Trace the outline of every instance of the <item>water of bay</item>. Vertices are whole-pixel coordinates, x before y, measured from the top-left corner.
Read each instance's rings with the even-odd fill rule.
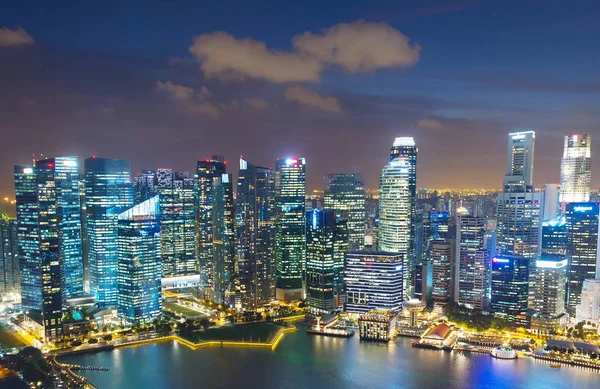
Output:
[[[600,388],[600,372],[575,367],[549,368],[546,363],[528,358],[507,361],[493,359],[490,355],[416,349],[412,348],[408,339],[401,338],[388,344],[362,342],[356,337],[349,339],[330,338],[308,335],[300,327],[297,332],[286,335],[275,351],[254,349],[218,348],[191,350],[174,342],[154,344],[62,358],[66,362],[79,364],[110,367],[110,372],[88,371],[80,372],[100,389],[125,388],[173,389],[186,388],[237,388],[241,387],[297,389],[301,388],[318,389],[357,388],[361,389],[398,388],[446,388],[450,389],[475,388],[522,388],[531,389],[554,388]]]

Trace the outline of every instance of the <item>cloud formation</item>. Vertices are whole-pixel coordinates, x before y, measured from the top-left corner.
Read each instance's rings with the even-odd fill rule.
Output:
[[[156,81],[155,85],[158,90],[165,93],[175,100],[183,104],[184,107],[190,112],[195,114],[204,115],[215,117],[219,116],[219,110],[215,104],[206,100],[213,94],[203,85],[199,91],[197,91],[192,88],[177,84],[175,84],[170,81],[163,82],[161,81]]]
[[[342,110],[339,101],[333,97],[324,97],[312,90],[307,89],[300,85],[291,86],[286,89],[285,94],[286,100],[291,101],[295,101],[303,106],[320,109],[324,111],[340,113]]]
[[[420,128],[427,129],[437,130],[442,129],[444,128],[444,124],[441,122],[437,120],[429,118],[424,118],[426,119],[418,120],[417,124]]]
[[[6,27],[0,29],[0,47],[4,47],[25,45],[34,44],[35,42],[31,35],[28,34],[23,28],[19,27],[18,29],[12,30]]]
[[[225,32],[220,31],[197,36],[189,50],[201,63],[201,69],[206,77],[228,80],[242,80],[246,78],[263,79],[274,83],[295,82],[318,82],[322,71],[328,66],[338,66],[350,73],[371,72],[382,68],[410,66],[418,62],[421,48],[416,44],[411,44],[408,38],[399,31],[384,23],[367,22],[361,20],[351,23],[341,23],[326,29],[320,34],[305,32],[292,38],[294,51],[279,51],[268,48],[265,42],[257,41],[250,37],[239,39]]]
[[[257,98],[245,98],[244,101],[244,106],[254,109],[260,110],[268,108],[268,104],[265,100]]]

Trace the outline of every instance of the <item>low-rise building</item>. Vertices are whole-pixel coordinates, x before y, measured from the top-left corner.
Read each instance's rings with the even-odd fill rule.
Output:
[[[397,321],[395,313],[388,311],[372,311],[359,317],[359,332],[361,340],[370,340],[387,342],[394,337]]]

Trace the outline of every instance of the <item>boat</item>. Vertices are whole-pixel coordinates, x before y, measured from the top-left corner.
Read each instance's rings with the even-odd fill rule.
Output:
[[[558,363],[551,363],[547,365],[551,368],[561,368],[561,365]]]
[[[509,347],[496,347],[491,351],[491,355],[495,358],[500,359],[514,359],[518,358],[517,352],[511,348]]]

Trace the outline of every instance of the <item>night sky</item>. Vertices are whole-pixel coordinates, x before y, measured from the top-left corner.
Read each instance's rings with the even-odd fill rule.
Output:
[[[196,160],[216,154],[225,155],[234,174],[240,154],[256,165],[274,166],[276,157],[306,156],[308,189],[322,188],[322,175],[329,172],[364,172],[368,187],[375,188],[395,136],[415,136],[419,150],[418,181],[419,187],[500,187],[505,168],[507,132],[528,128],[537,131],[534,180],[536,184],[558,181],[563,135],[576,132],[591,134],[593,151],[600,145],[600,1],[360,1],[337,0],[269,1],[18,1],[2,4],[0,12],[0,194],[12,194],[12,165],[29,163],[33,152],[48,156],[77,155],[82,159],[94,155],[131,160],[133,173],[145,168],[167,167],[193,172]],[[593,186],[600,184],[600,174],[593,174]],[[600,171],[600,159],[593,162],[594,173]]]

